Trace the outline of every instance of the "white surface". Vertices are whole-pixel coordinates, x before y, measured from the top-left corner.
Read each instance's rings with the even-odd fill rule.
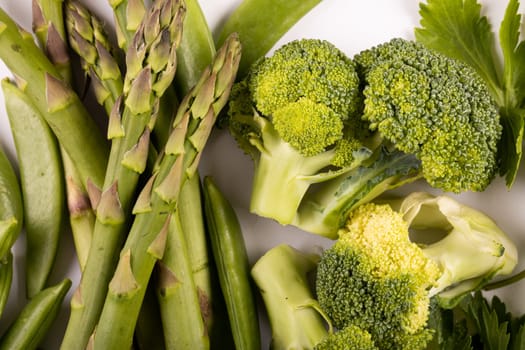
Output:
[[[419,25],[418,0],[325,0],[306,16],[281,39],[277,46],[292,39],[304,37],[328,39],[350,56],[363,49],[395,37],[413,38],[413,28]],[[245,235],[248,252],[252,262],[277,243],[286,242],[304,250],[313,250],[329,244],[327,240],[305,233],[293,228],[285,228],[269,220],[257,217],[247,212],[253,167],[251,162],[237,147],[226,133],[216,132],[210,140],[201,167],[201,175],[213,175],[238,212]],[[487,213],[513,238],[520,252],[525,251],[525,218],[523,214],[525,207],[525,171],[523,166],[511,191],[507,190],[502,180],[498,179],[483,193],[459,195],[461,201]],[[0,332],[15,316],[24,302],[24,287],[21,275],[23,271],[24,245],[23,235],[16,245],[15,256],[16,274],[9,303],[0,322]],[[210,27],[214,32],[230,12],[241,0],[201,0],[201,5],[209,21]],[[65,237],[59,256],[57,280],[66,273],[73,279],[73,290],[78,282],[78,271],[70,237]],[[31,0],[0,0],[0,6],[26,28],[30,28]],[[520,296],[525,294],[525,281],[497,292],[505,302],[514,313],[525,313],[525,304]],[[14,161],[14,151],[8,123],[3,106],[3,97],[0,91],[0,145],[6,149]],[[485,10],[497,28],[503,13],[506,1],[496,0],[482,0]],[[46,349],[56,348],[68,315],[67,303],[51,335],[46,341]],[[105,0],[83,1],[110,25],[112,21],[110,10]],[[269,334],[267,324],[263,323],[262,328],[264,341],[263,349],[268,348]],[[11,75],[0,62],[0,77]],[[424,184],[413,184],[403,190],[426,188]],[[520,258],[519,268],[523,268],[524,264]]]

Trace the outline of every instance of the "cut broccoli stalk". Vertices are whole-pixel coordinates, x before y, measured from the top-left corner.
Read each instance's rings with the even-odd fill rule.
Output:
[[[271,249],[262,256],[252,268],[251,274],[263,298],[270,323],[272,334],[272,349],[276,350],[283,349],[311,349],[322,340],[328,336],[328,332],[326,319],[312,293],[308,280],[308,274],[315,270],[319,259],[318,255],[304,253],[283,243]]]
[[[322,187],[307,194],[298,209],[293,225],[308,232],[336,239],[339,228],[343,226],[348,217],[349,212],[361,204],[369,202],[386,191],[416,180],[422,177],[421,168],[421,163],[414,155],[396,151],[391,152],[381,146],[375,157],[371,157],[367,165],[360,166],[333,179],[324,183]]]
[[[279,136],[269,121],[255,114],[254,119],[260,125],[262,143],[254,142],[259,150],[252,187],[253,189],[250,204],[250,211],[261,216],[271,218],[282,224],[288,224],[293,221],[302,198],[313,183],[327,180],[336,177],[344,171],[343,169],[322,172],[325,168],[329,167],[335,155],[335,151],[327,151],[314,156],[306,157]]]
[[[517,264],[517,249],[515,245],[503,231],[498,227],[494,221],[483,213],[472,208],[461,204],[447,196],[435,196],[422,192],[415,192],[405,198],[400,206],[399,210],[410,225],[414,242],[432,242],[428,244],[421,244],[423,252],[426,256],[439,264],[442,273],[436,284],[429,292],[431,296],[436,295],[441,306],[449,308],[455,306],[460,299],[467,293],[479,289],[496,275],[509,275]],[[435,241],[437,235],[444,236]]]

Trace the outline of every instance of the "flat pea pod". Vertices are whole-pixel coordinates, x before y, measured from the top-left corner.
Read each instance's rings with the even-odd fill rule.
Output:
[[[4,255],[4,257],[0,258],[0,317],[1,317],[9,295],[10,289],[12,283],[13,273],[13,257],[11,251],[7,251],[9,252]]]
[[[18,316],[9,327],[0,339],[0,350],[29,350],[36,349],[46,335],[56,318],[66,295],[70,288],[72,283],[69,279],[65,279],[57,284],[41,291],[32,298],[24,307]]]
[[[59,147],[55,137],[28,95],[9,80],[3,79],[2,86],[6,102],[6,109],[10,124],[19,164],[24,213],[24,225],[27,240],[26,283],[27,294],[30,298],[44,288],[54,263],[63,222],[63,216],[65,208],[64,178]]]
[[[21,231],[23,220],[23,210],[22,199],[19,181],[12,165],[1,146],[0,149],[0,260],[6,255],[18,237]]]
[[[218,272],[219,280],[224,297],[231,325],[232,333],[235,344],[237,350],[259,350],[261,346],[258,316],[253,292],[251,285],[249,262],[243,235],[237,215],[230,203],[214,182],[210,176],[203,178],[203,188],[205,215],[213,256]]]

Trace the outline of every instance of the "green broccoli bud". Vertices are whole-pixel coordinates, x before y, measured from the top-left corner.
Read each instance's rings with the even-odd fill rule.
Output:
[[[341,139],[343,131],[343,123],[340,117],[329,107],[321,103],[316,103],[306,98],[300,98],[298,101],[289,103],[281,108],[275,110],[272,115],[273,125],[276,130],[284,141],[288,143],[302,154],[306,156],[313,156],[318,154]]]
[[[314,347],[314,350],[353,350],[357,349],[362,350],[380,350],[374,343],[370,334],[366,331],[354,325],[350,325],[339,331],[330,334]]]
[[[416,155],[422,162],[422,169],[424,177],[431,186],[456,193],[468,190],[473,191],[483,191],[497,174],[497,148],[502,130],[497,106],[487,86],[479,75],[470,66],[429,49],[419,43],[401,39],[394,39],[391,41],[360,53],[355,59],[365,82],[364,119],[369,121],[371,130],[376,130],[399,150]]]

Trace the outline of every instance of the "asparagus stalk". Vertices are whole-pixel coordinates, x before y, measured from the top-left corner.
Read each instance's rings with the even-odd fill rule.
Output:
[[[115,51],[108,39],[102,23],[94,16],[78,1],[73,0],[66,3],[65,11],[66,25],[69,37],[69,43],[74,52],[78,54],[82,68],[89,77],[93,86],[94,93],[98,103],[105,108],[107,114],[110,115],[114,105],[123,90],[123,77],[117,60]]]
[[[126,55],[127,70],[124,82],[122,99],[116,103],[110,116],[108,134],[112,139],[111,151],[102,192],[92,187],[90,193],[96,209],[96,223],[87,262],[78,288],[71,302],[71,313],[62,345],[62,349],[84,349],[95,326],[101,311],[110,278],[118,258],[118,253],[126,233],[126,223],[140,174],[145,170],[148,151],[150,131],[155,123],[160,97],[172,82],[176,67],[176,48],[180,41],[182,24],[185,8],[183,1],[165,0],[155,2],[136,33]]]
[[[63,17],[63,0],[33,0],[32,4],[33,20],[33,31],[40,43],[43,47],[46,54],[56,67],[58,71],[65,81],[71,83],[72,79],[72,71],[66,38]]]
[[[207,245],[200,189],[200,178],[197,174],[183,185],[178,202],[178,209],[176,213],[186,246],[187,254],[165,254],[161,266],[180,266],[188,263],[192,270],[193,282],[179,283],[177,291],[159,294],[159,301],[163,306],[161,310],[163,322],[168,329],[170,324],[178,324],[183,323],[188,311],[179,305],[193,305],[193,298],[196,292],[202,309],[195,311],[204,318],[209,336],[213,339],[218,323],[214,322],[216,309],[215,304],[220,300],[212,295],[219,289],[218,282],[215,290],[212,285],[212,279],[209,261],[210,253]],[[180,96],[185,96],[198,81],[203,71],[211,62],[216,51],[212,36],[206,20],[197,0],[187,0],[187,14],[185,18],[181,43],[177,51],[178,62],[177,71],[174,82],[175,89]],[[165,332],[166,343],[174,343],[179,342],[179,332]],[[181,243],[168,239],[166,251],[174,251],[170,243]],[[224,340],[225,331],[218,335]],[[186,302],[182,301],[184,296],[190,299]],[[182,288],[187,287],[184,294]],[[195,339],[205,340],[196,336]]]
[[[182,185],[196,173],[202,151],[215,122],[217,115],[227,102],[230,90],[235,78],[240,58],[240,45],[236,35],[232,35],[217,53],[210,67],[204,71],[199,82],[182,101],[175,118],[172,132],[166,146],[158,168],[142,191],[134,206],[135,218],[127,240],[121,252],[119,262],[110,284],[101,316],[96,330],[94,344],[95,348],[129,348],[141,303],[155,263],[163,257],[170,225]],[[165,272],[170,280],[177,279],[168,268]]]
[[[31,35],[19,27],[4,10],[0,8],[0,58],[17,78],[18,83],[27,94],[33,97],[35,105],[53,131],[61,145],[71,157],[82,179],[83,185],[87,184],[88,180],[98,186],[102,186],[107,158],[107,145],[96,124],[87,111],[81,101],[68,84],[63,82],[56,68],[35,43]],[[31,56],[31,60],[26,59]]]

